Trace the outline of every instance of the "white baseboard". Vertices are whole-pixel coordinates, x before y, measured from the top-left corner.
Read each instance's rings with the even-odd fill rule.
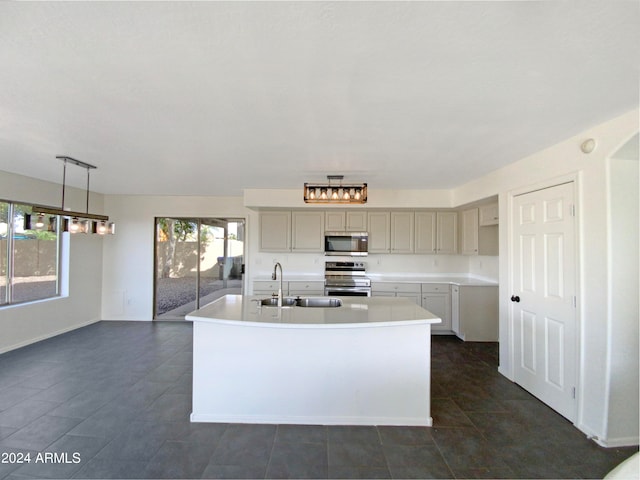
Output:
[[[96,318],[83,323],[71,326],[52,332],[9,346],[8,347],[0,348],[0,354],[1,354],[24,347],[68,332],[96,323],[100,321],[100,319]]]
[[[121,321],[130,322],[149,322],[153,321],[153,319],[145,318],[105,318],[100,321],[111,322],[123,322]]]
[[[225,415],[203,414],[191,413],[190,420],[193,423],[231,423],[254,424],[289,424],[312,425],[346,425],[401,426],[424,426],[429,427],[433,425],[432,417],[424,418],[384,417],[347,417],[325,416],[280,416],[258,415]]]
[[[634,437],[622,437],[604,440],[597,438],[597,437],[592,439],[599,445],[606,448],[611,448],[632,446],[636,446],[640,445],[640,437],[636,436]]]

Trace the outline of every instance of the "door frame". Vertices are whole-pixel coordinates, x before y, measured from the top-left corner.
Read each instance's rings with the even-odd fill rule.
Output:
[[[158,246],[157,223],[158,219],[163,218],[168,218],[193,221],[197,223],[198,253],[199,258],[201,254],[200,233],[202,224],[202,220],[214,219],[227,220],[236,220],[243,223],[244,232],[243,249],[243,268],[241,276],[241,293],[245,294],[247,287],[247,278],[245,266],[247,263],[248,241],[247,240],[248,220],[246,216],[230,215],[169,215],[154,215],[153,220],[153,270],[152,317],[152,321],[157,321],[157,288],[156,284],[158,267],[157,262],[157,250]],[[196,290],[199,293],[200,275],[200,262],[197,263]],[[197,294],[195,302],[197,306],[199,303],[199,296]]]
[[[583,383],[583,366],[584,353],[582,347],[584,343],[582,338],[583,332],[582,300],[583,280],[581,275],[583,226],[581,220],[581,208],[583,195],[580,172],[574,172],[569,174],[551,178],[535,183],[508,191],[506,204],[507,234],[506,244],[507,258],[507,277],[506,290],[500,289],[501,304],[506,310],[506,326],[507,330],[506,335],[500,335],[500,340],[507,338],[507,352],[509,364],[507,369],[501,368],[500,372],[514,382],[515,353],[514,320],[513,305],[509,298],[515,287],[514,268],[514,226],[512,221],[514,212],[515,197],[567,183],[573,183],[573,204],[575,208],[574,237],[574,263],[576,283],[576,297],[575,312],[576,330],[575,347],[576,357],[575,361],[576,371],[574,382],[576,393],[576,405],[572,424],[577,425],[583,409],[583,400],[580,394]]]

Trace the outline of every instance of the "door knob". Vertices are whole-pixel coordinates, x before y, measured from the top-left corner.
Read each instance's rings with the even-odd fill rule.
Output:
[[[515,295],[512,295],[511,297],[511,301],[516,303],[520,302],[520,297]]]

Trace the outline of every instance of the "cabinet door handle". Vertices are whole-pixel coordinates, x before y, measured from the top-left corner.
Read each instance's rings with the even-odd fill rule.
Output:
[[[511,301],[514,302],[519,303],[520,301],[520,297],[516,295],[512,295],[511,297]]]

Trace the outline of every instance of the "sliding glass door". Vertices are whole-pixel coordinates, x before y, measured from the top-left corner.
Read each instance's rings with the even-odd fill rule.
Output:
[[[242,281],[244,266],[244,219],[208,218],[180,218],[160,217],[155,220],[156,231],[155,244],[155,287],[154,318],[158,320],[181,320],[188,313],[228,293],[237,294],[242,293]]]

